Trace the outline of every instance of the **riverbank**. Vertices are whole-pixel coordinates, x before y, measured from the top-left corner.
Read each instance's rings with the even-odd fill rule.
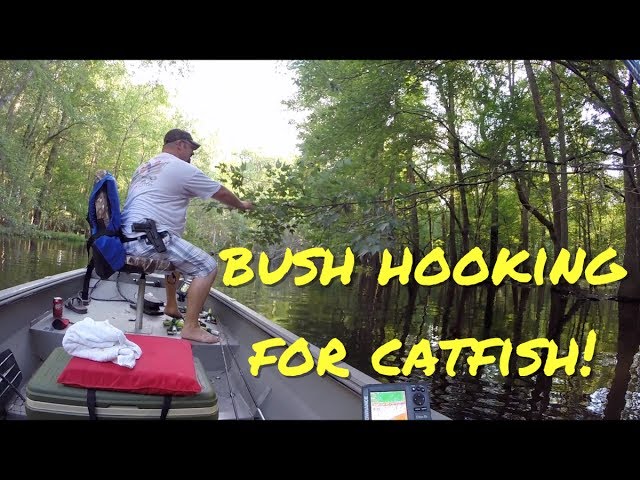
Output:
[[[69,232],[43,231],[31,226],[9,227],[0,226],[0,236],[4,235],[13,237],[16,236],[25,238],[40,239],[48,239],[61,240],[75,242],[86,242],[86,236]]]

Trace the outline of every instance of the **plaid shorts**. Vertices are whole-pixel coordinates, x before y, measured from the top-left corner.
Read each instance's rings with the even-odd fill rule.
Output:
[[[185,275],[196,277],[204,277],[208,275],[217,268],[217,262],[212,256],[178,236],[170,233],[162,239],[167,249],[164,253],[158,253],[148,240],[144,239],[135,240],[124,243],[125,250],[128,255],[144,257],[150,257],[169,260],[175,267],[175,269]]]

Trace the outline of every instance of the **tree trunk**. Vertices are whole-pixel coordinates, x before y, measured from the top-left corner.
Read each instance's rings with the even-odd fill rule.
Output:
[[[22,142],[25,149],[32,151],[34,147],[34,139],[36,131],[38,126],[38,122],[44,106],[46,95],[44,91],[39,92],[35,107],[30,117],[28,125],[26,127]]]
[[[611,94],[613,111],[617,119],[616,123],[623,160],[624,189],[625,201],[625,249],[623,266],[629,274],[620,282],[618,296],[624,300],[629,299],[640,300],[640,193],[638,188],[637,179],[638,172],[633,157],[633,139],[628,129],[621,93],[618,84],[618,78],[613,61],[605,61],[605,68],[608,74],[607,79]]]
[[[49,185],[52,180],[52,171],[57,160],[60,137],[57,134],[51,141],[51,146],[43,174],[44,182],[37,197],[37,200],[34,209],[32,224],[41,227],[42,217],[42,209],[49,192]],[[59,131],[63,130],[65,124],[67,120],[67,115],[63,111],[59,125]]]
[[[31,63],[27,72],[22,76],[20,80],[14,88],[10,91],[5,94],[0,95],[0,109],[6,104],[14,101],[16,97],[22,93],[33,76],[34,72]],[[8,124],[10,119],[7,119]]]
[[[450,192],[448,205],[449,209],[449,253],[450,261],[452,265],[457,263],[457,250],[455,234],[456,230],[455,198],[455,194],[453,189],[451,189]],[[454,173],[453,170],[454,169],[453,165],[450,165],[450,178],[453,182]]]
[[[410,248],[414,259],[420,258],[421,254],[420,241],[420,236],[417,206],[417,196],[412,196],[409,201],[410,208],[409,211],[409,238]],[[407,157],[406,161],[407,165],[407,182],[414,187],[416,183],[416,178],[412,160],[412,152],[410,149],[407,153]]]
[[[562,247],[568,249],[568,187],[567,166],[566,139],[564,117],[560,85],[560,81],[556,67],[556,63],[552,61],[551,66],[553,84],[555,97],[556,111],[558,122],[558,137],[560,160],[560,205],[561,213],[560,217],[561,227],[560,241]]]
[[[490,186],[491,190],[491,215],[490,238],[489,261],[489,269],[492,271],[497,259],[499,239],[499,211],[498,188],[499,181],[497,180],[492,181]]]
[[[449,147],[452,153],[453,161],[455,168],[456,177],[458,184],[458,190],[460,194],[460,208],[462,220],[461,230],[462,252],[463,255],[469,251],[469,218],[465,186],[461,163],[461,156],[460,141],[457,134],[455,111],[455,95],[453,82],[450,78],[447,84],[447,102],[444,102],[446,112],[448,131]]]
[[[524,62],[533,102],[538,125],[539,132],[543,147],[549,180],[553,213],[553,228],[549,231],[554,247],[554,257],[556,259],[564,243],[562,237],[562,212],[561,192],[556,167],[555,165],[556,161],[552,150],[551,139],[547,123],[545,119],[541,98],[536,78],[533,71],[530,61],[526,60]]]

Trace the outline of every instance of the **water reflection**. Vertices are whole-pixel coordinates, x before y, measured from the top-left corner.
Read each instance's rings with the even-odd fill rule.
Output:
[[[598,419],[609,418],[640,419],[639,357],[640,331],[638,307],[628,312],[627,305],[609,301],[593,301],[561,294],[546,287],[507,285],[498,288],[462,287],[452,283],[412,290],[397,285],[379,286],[375,278],[360,275],[348,286],[334,284],[326,288],[311,284],[304,287],[295,287],[292,281],[284,281],[277,288],[264,286],[258,281],[239,288],[218,288],[320,347],[335,337],[343,342],[347,351],[347,362],[384,382],[411,380],[431,381],[433,407],[454,419]],[[467,359],[474,352],[463,348],[455,367],[455,376],[448,375],[446,369],[449,352],[436,348],[439,340],[471,337],[479,340],[492,338],[511,339],[514,350],[508,361],[509,373],[503,376],[497,362],[479,367],[476,376],[469,373]],[[562,367],[549,377],[540,370],[533,375],[525,377],[518,376],[518,369],[530,364],[531,360],[515,355],[515,346],[537,338],[546,338],[558,344],[558,359],[567,356],[571,337],[577,342],[580,352],[575,375],[567,375]],[[402,368],[412,346],[426,338],[433,347],[433,354],[438,360],[434,374],[427,378],[421,370],[414,369],[409,376],[384,377],[371,367],[371,356],[378,347],[393,339],[400,339],[404,347],[383,359],[382,364]],[[582,356],[588,332],[593,329],[597,332],[596,350],[592,360],[585,363]],[[484,352],[499,359],[503,348],[495,347]],[[585,378],[579,374],[582,365],[591,366],[591,374]],[[544,365],[548,349],[538,349]]]
[[[638,361],[638,349],[640,345],[640,328],[639,324],[640,304],[636,303],[620,303],[618,309],[618,319],[619,323],[618,330],[616,363],[611,387],[607,395],[606,405],[604,412],[604,419],[639,418],[638,413],[640,409],[640,397],[638,387],[639,366]],[[629,391],[629,386],[634,387]]]
[[[14,236],[1,235],[0,240],[0,289],[6,288],[47,276],[86,266],[87,260],[87,254],[84,243],[45,239],[32,239]]]

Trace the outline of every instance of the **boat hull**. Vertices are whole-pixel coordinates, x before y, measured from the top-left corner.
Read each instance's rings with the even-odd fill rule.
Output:
[[[213,345],[192,342],[193,354],[202,365],[216,392],[220,419],[329,420],[362,420],[362,386],[380,382],[344,362],[336,365],[350,371],[349,378],[340,378],[330,374],[318,375],[315,369],[304,375],[292,377],[283,375],[275,365],[262,367],[257,377],[251,374],[248,358],[255,354],[253,344],[275,337],[282,338],[287,346],[270,349],[268,353],[278,356],[299,337],[230,297],[213,289],[205,302],[205,310],[210,308],[215,313],[218,323],[212,327],[221,331],[221,343]],[[23,387],[52,353],[61,345],[64,331],[52,329],[52,299],[57,296],[67,298],[78,293],[82,286],[85,269],[78,269],[0,291],[0,350],[8,348],[13,352],[23,374]],[[107,280],[92,279],[92,300],[87,314],[77,314],[66,309],[64,315],[73,323],[89,316],[95,320],[107,320],[125,332],[166,336],[167,331],[163,324],[164,316],[143,316],[143,331],[135,330],[135,311],[131,307],[138,290],[137,275],[119,274]],[[160,299],[164,299],[164,276],[151,274],[147,279],[146,292]],[[320,349],[310,344],[309,349],[316,365]],[[432,410],[432,419],[446,418]],[[291,361],[292,367],[303,360],[295,357]]]

